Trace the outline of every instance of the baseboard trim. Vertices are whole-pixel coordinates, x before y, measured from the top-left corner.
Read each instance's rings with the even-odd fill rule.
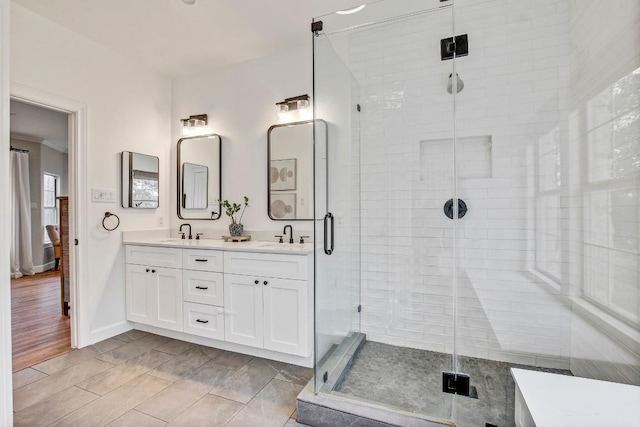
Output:
[[[42,265],[38,265],[34,266],[34,270],[36,274],[51,270],[55,267],[55,261],[51,261]]]
[[[82,346],[79,344],[78,348],[84,347],[116,336],[133,329],[133,325],[127,321],[124,321],[119,323],[100,328],[96,330],[90,332],[89,342],[83,344]]]

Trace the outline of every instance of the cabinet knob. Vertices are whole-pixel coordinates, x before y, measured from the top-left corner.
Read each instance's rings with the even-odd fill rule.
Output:
[[[156,270],[154,269],[150,271],[153,273],[156,273]]]
[[[265,280],[263,283],[263,285],[266,285],[264,286],[268,285],[268,281]]]
[[[150,269],[146,269],[147,274],[149,271],[150,273]]]
[[[259,283],[259,280],[255,280],[254,283],[257,284]]]

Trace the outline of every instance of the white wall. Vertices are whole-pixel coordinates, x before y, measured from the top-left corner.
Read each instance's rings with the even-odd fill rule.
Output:
[[[11,302],[9,256],[9,241],[10,231],[9,204],[10,191],[9,182],[9,134],[10,130],[9,121],[10,114],[9,89],[9,0],[0,0],[0,242],[4,242],[0,247],[0,424],[8,426],[13,424],[12,364],[11,319]]]
[[[41,150],[42,154],[42,160],[41,164],[43,173],[45,172],[59,176],[60,179],[59,184],[59,195],[64,196],[68,195],[68,154],[51,148],[45,145],[44,144]]]
[[[171,226],[173,235],[177,237],[177,229],[181,223],[190,222],[194,232],[204,232],[206,238],[217,238],[228,233],[229,219],[224,213],[218,221],[179,220],[176,214],[176,142],[182,137],[180,119],[196,114],[208,113],[210,132],[220,135],[222,139],[222,198],[239,204],[245,195],[249,197],[250,202],[243,219],[245,231],[257,238],[275,239],[273,234],[281,234],[283,227],[287,222],[270,220],[267,213],[267,131],[270,126],[279,123],[275,103],[289,97],[312,93],[312,71],[311,34],[309,34],[309,44],[304,47],[288,50],[275,55],[250,61],[216,71],[174,80],[172,93],[171,190]],[[310,235],[312,221],[292,222],[295,235]]]
[[[87,109],[87,194],[94,187],[117,190],[120,186],[119,152],[129,150],[160,157],[160,176],[162,180],[170,178],[171,92],[170,80],[82,37],[17,5],[12,3],[11,32],[11,82],[84,104]],[[84,346],[130,328],[125,319],[124,250],[121,244],[121,231],[126,230],[147,229],[157,223],[157,216],[169,218],[169,185],[163,185],[160,190],[161,207],[156,210],[127,210],[119,207],[119,197],[112,203],[91,203],[79,209],[85,213],[88,225],[85,241],[80,241],[80,250],[89,276],[78,284],[83,299],[77,304],[86,316],[79,326],[79,345]],[[121,221],[120,229],[110,233],[101,228],[101,221],[106,210],[119,214]]]

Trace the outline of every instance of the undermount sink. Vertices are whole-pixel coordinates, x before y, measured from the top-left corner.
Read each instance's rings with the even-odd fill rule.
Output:
[[[175,244],[182,243],[186,244],[189,243],[201,241],[194,238],[195,239],[190,239],[184,238],[186,239],[178,238],[167,238],[169,239],[164,239],[156,241],[159,243],[171,243]]]

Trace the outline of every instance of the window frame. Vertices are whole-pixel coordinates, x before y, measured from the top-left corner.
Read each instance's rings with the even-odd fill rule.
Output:
[[[59,220],[57,198],[60,192],[60,175],[48,172],[43,172],[42,177],[42,214],[43,244],[46,246],[53,245],[46,230],[46,225],[59,225]],[[46,203],[46,192],[51,191],[46,188],[46,176],[52,176],[54,180],[54,201],[53,206],[48,206]],[[53,224],[45,224],[45,211],[52,210],[55,221]]]

